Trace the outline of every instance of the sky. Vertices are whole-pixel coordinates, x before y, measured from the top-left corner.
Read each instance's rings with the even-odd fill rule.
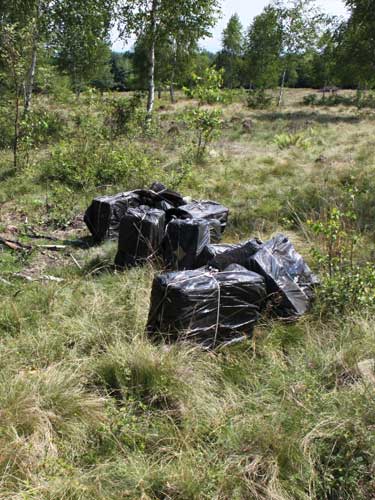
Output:
[[[248,27],[255,16],[261,13],[263,9],[269,2],[269,0],[222,0],[222,15],[212,32],[212,36],[201,41],[199,46],[213,52],[220,50],[222,33],[231,15],[237,13],[244,27]],[[317,3],[321,6],[322,10],[330,14],[341,16],[345,16],[347,12],[343,0],[317,0]],[[120,52],[131,47],[133,43],[131,40],[125,47],[122,41],[118,40],[115,32],[112,37],[113,41],[113,49]]]

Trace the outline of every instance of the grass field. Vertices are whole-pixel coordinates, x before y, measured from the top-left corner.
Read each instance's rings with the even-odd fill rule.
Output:
[[[0,500],[141,500],[364,499],[375,498],[375,387],[359,370],[358,362],[375,358],[375,275],[373,268],[375,245],[375,171],[374,110],[342,106],[312,108],[301,103],[308,90],[288,90],[284,107],[250,110],[240,92],[224,105],[220,135],[208,146],[205,162],[194,162],[192,133],[184,124],[183,111],[191,103],[179,95],[179,102],[172,106],[165,97],[157,102],[155,118],[145,133],[136,118],[124,134],[113,134],[106,100],[85,94],[79,102],[72,98],[56,103],[39,96],[35,108],[43,110],[50,134],[24,141],[20,171],[12,171],[10,150],[0,150],[0,235],[33,246],[33,250],[16,251],[0,246]],[[147,267],[120,273],[111,268],[117,245],[111,241],[99,246],[86,246],[88,232],[83,223],[83,212],[93,196],[146,186],[157,179],[193,198],[218,200],[232,210],[225,241],[236,242],[253,236],[267,238],[280,231],[287,234],[324,282],[311,313],[296,323],[281,323],[264,316],[251,341],[217,352],[203,352],[194,345],[154,346],[144,336],[154,269]],[[327,243],[332,242],[330,256],[337,272],[330,276],[327,270]],[[65,245],[58,252],[40,245]],[[350,266],[339,265],[350,252]],[[336,221],[331,218],[332,209],[339,211]],[[320,221],[323,230],[313,230]]]

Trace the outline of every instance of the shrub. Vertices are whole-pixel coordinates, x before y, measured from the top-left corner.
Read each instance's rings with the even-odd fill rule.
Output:
[[[185,111],[182,118],[195,133],[196,137],[195,141],[196,153],[196,160],[201,161],[204,157],[207,146],[214,138],[218,134],[221,123],[222,110],[218,109],[209,110],[203,107],[206,104],[214,104],[222,101],[222,94],[220,88],[223,81],[223,71],[217,71],[213,68],[206,68],[203,78],[193,74],[194,86],[190,89],[185,89],[185,93],[189,96],[198,100],[198,105]]]
[[[55,140],[62,137],[65,127],[65,123],[60,113],[41,108],[42,109],[34,109],[29,111],[21,123],[21,139],[24,147],[33,147],[47,142],[51,139]]]
[[[108,144],[99,145],[94,142],[83,142],[78,140],[73,142],[64,142],[58,145],[52,152],[51,158],[42,167],[41,177],[45,180],[59,181],[75,189],[85,189],[106,184],[122,185],[129,189],[146,185],[156,177],[158,170],[156,162],[151,160],[139,147],[129,144],[125,146],[115,148]]]
[[[315,94],[309,94],[303,97],[303,104],[306,105],[316,105],[318,100],[318,96]]]
[[[222,101],[222,94],[220,90],[223,83],[223,70],[217,71],[213,67],[205,68],[205,70],[202,77],[195,74],[192,75],[193,84],[191,88],[184,88],[184,91],[187,96],[199,100],[199,105],[210,104],[214,104]]]
[[[247,106],[252,109],[262,109],[269,108],[274,103],[274,99],[272,95],[266,93],[266,89],[260,89],[258,90],[253,90],[249,91],[247,98]]]
[[[332,314],[342,313],[363,308],[373,308],[375,304],[375,270],[372,264],[356,262],[356,251],[360,236],[355,227],[356,216],[353,210],[342,211],[338,207],[331,208],[323,220],[315,221],[308,220],[308,224],[320,246],[313,247],[312,254],[320,268],[323,279],[320,294],[321,303],[323,312],[327,309]]]
[[[139,125],[140,121],[144,122],[144,114],[141,109],[143,96],[142,92],[136,92],[133,96],[129,98],[113,99],[108,102],[108,106],[106,120],[106,124],[110,131],[111,137],[116,137],[128,133],[131,129],[133,125]]]
[[[5,106],[0,108],[0,149],[8,148],[12,146],[14,135],[14,124],[12,121],[11,113],[9,113],[9,109]]]
[[[303,149],[307,149],[311,144],[309,139],[302,133],[294,133],[296,134],[288,133],[283,133],[275,136],[274,141],[277,146],[281,149],[286,149],[290,147],[295,146]]]

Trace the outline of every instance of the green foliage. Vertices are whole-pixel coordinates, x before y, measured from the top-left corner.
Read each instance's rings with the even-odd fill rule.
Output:
[[[198,100],[198,105],[185,111],[182,118],[195,133],[196,137],[196,160],[201,161],[204,157],[208,144],[218,135],[221,123],[222,112],[219,108],[212,109],[208,109],[203,105],[216,103],[222,101],[221,88],[223,71],[217,71],[213,68],[206,68],[203,78],[193,74],[194,87],[190,89],[185,89],[185,93],[189,96]]]
[[[44,223],[55,228],[66,229],[66,228],[78,214],[78,208],[79,206],[77,193],[72,188],[60,183],[52,183],[51,185],[47,185],[46,202],[46,216],[42,218]]]
[[[358,264],[355,260],[356,248],[361,238],[354,224],[357,218],[353,210],[342,211],[338,208],[333,208],[328,212],[325,220],[313,221],[308,221],[308,225],[312,231],[315,238],[321,241],[321,247],[314,247],[312,251],[313,256],[324,276],[320,295],[324,311],[330,314],[341,313],[349,309],[356,310],[375,306],[375,270],[370,263]],[[355,191],[350,191],[349,196],[353,204],[355,200]]]
[[[184,88],[185,94],[193,99],[197,99],[200,106],[207,104],[214,104],[221,101],[221,94],[220,90],[223,83],[223,70],[218,71],[211,67],[205,69],[202,76],[195,74],[192,75],[192,84],[191,88]]]
[[[318,96],[315,94],[309,94],[303,97],[303,104],[305,105],[309,105],[313,106],[317,104],[318,104]]]
[[[209,110],[201,108],[194,108],[184,112],[183,118],[190,128],[195,132],[197,137],[196,142],[196,157],[198,161],[202,160],[205,154],[207,147],[219,133],[222,120],[222,113],[220,109]]]
[[[8,148],[12,146],[14,138],[14,124],[12,120],[12,117],[7,106],[2,105],[0,108],[0,149]]]
[[[266,6],[262,13],[254,18],[253,22],[248,29],[245,40],[245,58],[247,83],[249,81],[262,88],[271,88],[276,86],[278,82],[281,62],[280,60],[282,36],[281,26],[277,10],[272,6]]]
[[[311,145],[311,140],[307,137],[305,133],[301,132],[302,133],[284,133],[276,135],[274,139],[275,144],[277,145],[279,149],[283,150],[294,146],[303,149],[308,149]]]
[[[360,109],[366,108],[375,109],[375,94],[372,92],[367,92],[357,91],[355,95],[344,95],[336,93],[328,93],[329,95],[324,96],[324,95],[320,98],[315,94],[311,94],[304,96],[303,101],[303,105],[309,105],[322,106],[333,107],[342,105],[343,106],[351,106],[356,107]]]
[[[108,108],[106,120],[106,124],[110,130],[110,135],[114,138],[128,133],[132,130],[134,133],[134,127],[139,128],[140,123],[144,122],[144,115],[141,110],[143,95],[141,92],[136,92],[129,98],[115,98],[109,101],[108,102]]]
[[[79,140],[59,143],[52,151],[51,159],[43,164],[41,174],[43,179],[48,179],[62,182],[68,186],[77,189],[86,189],[102,185],[117,185],[132,189],[146,185],[155,178],[158,168],[155,161],[151,160],[140,147],[129,144],[115,148],[107,144],[103,144],[99,147],[97,142],[83,142]]]
[[[257,90],[250,90],[247,95],[247,106],[251,109],[265,109],[271,107],[274,103],[274,98],[271,94],[267,93],[265,89],[263,88]]]
[[[31,148],[45,143],[51,140],[57,140],[63,136],[66,124],[60,113],[48,109],[36,108],[27,113],[21,122],[21,143],[24,148]]]

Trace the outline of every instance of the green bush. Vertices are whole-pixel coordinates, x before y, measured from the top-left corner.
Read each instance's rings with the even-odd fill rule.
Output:
[[[27,146],[31,147],[46,143],[52,140],[56,140],[62,137],[65,130],[66,123],[62,118],[60,113],[56,111],[52,111],[41,108],[39,109],[34,109],[30,110],[21,122],[21,138],[23,146]]]
[[[375,270],[372,264],[358,262],[357,253],[361,236],[357,230],[355,225],[357,218],[355,212],[349,208],[344,211],[335,207],[330,209],[324,219],[316,221],[307,220],[308,226],[312,231],[316,242],[321,244],[312,248],[312,253],[323,277],[320,292],[320,299],[323,312],[328,311],[330,315],[363,309],[375,308]]]
[[[115,148],[108,144],[98,144],[94,142],[86,142],[78,140],[73,142],[64,142],[58,145],[52,152],[51,158],[42,166],[41,178],[45,180],[59,181],[75,189],[85,189],[102,185],[121,185],[129,189],[144,186],[156,178],[158,170],[156,162],[151,160],[139,147],[129,144],[125,146]]]
[[[318,100],[318,96],[315,94],[309,94],[303,97],[303,104],[306,105],[316,105]]]
[[[0,106],[0,149],[8,148],[12,146],[14,134],[14,124],[12,121],[12,114],[6,106]]]
[[[141,92],[136,92],[132,97],[128,98],[112,99],[108,101],[108,107],[105,122],[110,131],[110,135],[113,137],[117,137],[128,133],[132,129],[134,125],[138,128],[139,122],[145,123],[143,122],[145,117],[142,108],[141,110],[143,95]]]
[[[258,90],[253,90],[249,91],[247,98],[247,106],[252,109],[265,109],[270,107],[274,104],[274,99],[272,95],[268,94],[265,89],[260,89]]]
[[[305,105],[311,105],[332,107],[341,105],[346,106],[354,106],[358,108],[358,109],[367,108],[375,109],[375,95],[373,92],[365,93],[362,91],[357,91],[356,95],[341,95],[337,93],[326,95],[322,95],[319,99],[317,94],[310,94],[304,97],[302,103]]]

